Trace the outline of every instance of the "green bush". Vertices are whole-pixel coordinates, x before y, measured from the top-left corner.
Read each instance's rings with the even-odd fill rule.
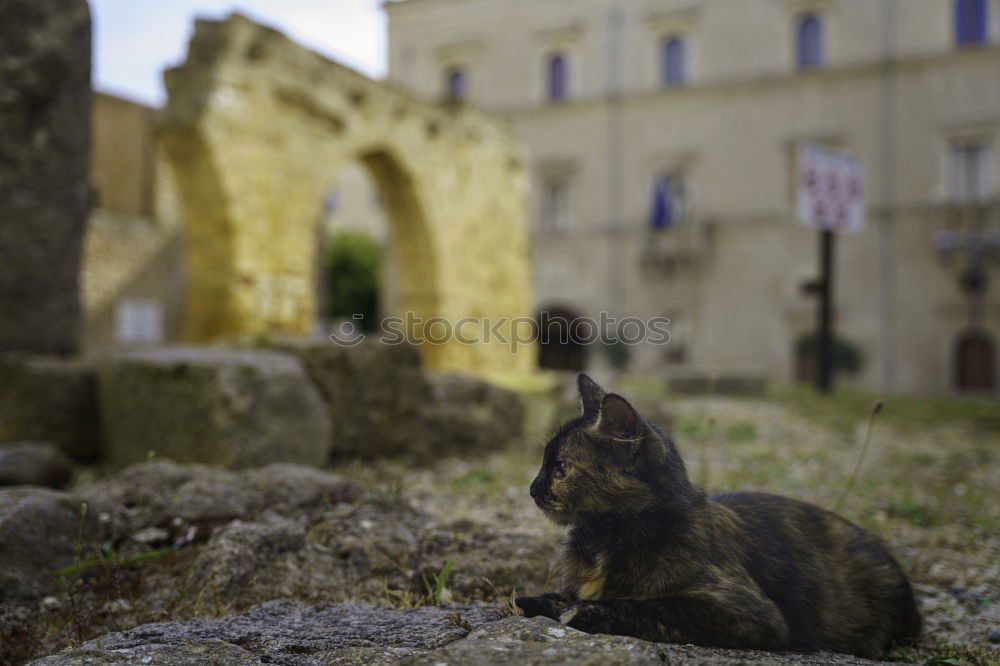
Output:
[[[835,336],[833,342],[833,369],[853,373],[861,370],[864,361],[863,355],[859,347],[850,341]],[[799,358],[814,356],[818,354],[818,335],[815,331],[801,335],[796,341],[796,353]]]
[[[327,266],[328,284],[328,313],[335,318],[351,318],[361,314],[360,329],[370,331],[376,327],[378,308],[378,283],[381,249],[378,243],[365,232],[341,231],[330,235]]]

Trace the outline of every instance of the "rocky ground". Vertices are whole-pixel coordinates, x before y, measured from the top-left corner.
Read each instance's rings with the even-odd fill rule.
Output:
[[[107,477],[81,473],[67,492],[21,486],[0,492],[0,663],[20,663],[47,655],[40,663],[429,663],[746,663],[861,664],[865,661],[842,655],[781,655],[654,644],[628,638],[580,634],[548,620],[511,616],[511,594],[534,593],[552,588],[547,564],[561,535],[532,505],[526,489],[537,468],[543,441],[536,439],[477,458],[447,457],[428,467],[390,460],[346,463],[328,471],[282,464],[241,472],[153,459]],[[892,655],[893,660],[937,665],[998,663],[988,636],[1000,627],[1000,508],[994,497],[1000,485],[1000,410],[987,403],[891,400],[877,418],[861,473],[851,482],[872,402],[861,395],[821,404],[805,394],[789,393],[765,400],[709,398],[673,400],[675,437],[695,479],[713,489],[758,489],[787,494],[833,508],[885,536],[914,580],[926,618],[926,637]]]

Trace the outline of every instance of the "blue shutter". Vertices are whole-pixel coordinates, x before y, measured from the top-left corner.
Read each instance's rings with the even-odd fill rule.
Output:
[[[665,41],[661,48],[661,82],[666,86],[678,85],[684,82],[686,73],[685,52],[685,41],[678,36]]]
[[[956,43],[961,46],[968,45],[977,45],[986,43],[987,5],[985,0],[955,0],[955,33]]]
[[[796,63],[798,68],[802,69],[822,66],[824,61],[823,28],[822,21],[818,16],[810,14],[803,17],[798,23],[796,31]]]
[[[449,71],[447,79],[448,96],[453,100],[457,100],[464,99],[465,95],[465,76],[464,71],[460,68],[454,68]]]
[[[671,200],[671,196],[670,179],[665,177],[657,180],[654,186],[650,217],[650,228],[658,230],[666,229],[673,224],[673,208]]]
[[[548,63],[547,82],[547,92],[549,100],[561,100],[565,98],[567,94],[567,64],[565,56],[560,53],[551,57]]]

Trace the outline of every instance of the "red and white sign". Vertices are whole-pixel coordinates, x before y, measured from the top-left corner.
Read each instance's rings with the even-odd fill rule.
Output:
[[[839,231],[860,231],[865,223],[865,168],[860,160],[846,153],[814,144],[804,144],[799,147],[797,181],[797,216],[802,223],[809,227]]]

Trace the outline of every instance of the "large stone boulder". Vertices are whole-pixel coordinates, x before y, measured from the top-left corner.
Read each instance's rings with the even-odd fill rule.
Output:
[[[374,339],[353,347],[344,347],[329,343],[307,343],[291,344],[285,348],[298,354],[309,374],[322,392],[328,406],[333,427],[333,450],[336,455],[347,457],[370,457],[411,453],[419,456],[423,426],[422,414],[431,409],[430,388],[420,364],[419,350],[409,345],[383,345]]]
[[[297,354],[327,400],[333,425],[333,450],[336,456],[370,458],[384,456],[408,456],[420,461],[432,461],[446,454],[481,452],[504,446],[523,435],[524,407],[520,395],[474,378],[459,375],[430,373],[422,370],[419,349],[408,344],[385,344],[375,338],[353,347],[344,347],[329,343],[285,343],[284,348]]]
[[[0,6],[0,147],[0,208],[3,222],[0,226],[0,351],[22,351],[44,354],[71,354],[77,350],[81,313],[78,284],[84,226],[90,205],[88,175],[90,166],[91,26],[87,0],[6,0]]]
[[[599,666],[614,664],[753,666],[866,666],[889,665],[847,655],[774,653],[654,643],[630,637],[579,632],[548,618],[499,617],[498,609],[481,606],[448,606],[395,610],[355,604],[325,604],[316,606],[275,600],[255,607],[246,613],[219,618],[199,618],[191,621],[152,624],[86,641],[81,647],[30,663],[45,666],[141,664],[224,664],[277,663],[292,666],[314,666],[320,664],[418,664],[435,665],[578,664]]]
[[[411,663],[432,666],[439,664],[571,664],[583,666],[600,666],[617,663],[654,666],[677,663],[665,658],[664,650],[658,645],[626,636],[592,635],[568,628],[549,618],[535,618],[511,617],[504,620],[486,624],[474,630],[464,640],[454,641],[440,649],[416,656]]]
[[[525,414],[523,400],[519,394],[483,381],[465,375],[432,373],[427,376],[431,386],[431,408],[425,414],[426,421],[430,427],[426,444],[428,450],[439,455],[445,452],[460,453],[464,451],[484,452],[501,448],[521,438],[523,434]]]
[[[82,462],[91,462],[99,455],[100,439],[95,370],[90,364],[77,360],[64,360],[29,356],[21,354],[0,355],[0,441],[40,440],[54,442],[71,457]]]
[[[79,539],[88,537],[92,526],[92,514],[84,515],[78,498],[65,493],[43,488],[20,486],[0,489],[0,601],[33,598],[57,588],[57,578],[47,573],[73,563]]]
[[[0,486],[29,485],[60,487],[68,482],[72,473],[72,467],[68,458],[53,444],[42,442],[20,442],[18,443],[0,444]]]
[[[113,466],[141,461],[152,455],[167,457],[177,461],[217,464],[236,469],[282,462],[321,465],[327,461],[331,430],[327,407],[298,360],[292,355],[272,352],[185,347],[174,347],[125,353],[104,361],[99,368],[99,390],[106,457]]]
[[[548,589],[549,561],[557,549],[557,538],[524,530],[499,530],[496,526],[468,521],[441,522],[399,501],[367,500],[344,493],[331,484],[324,500],[292,510],[285,504],[268,505],[257,502],[237,520],[223,521],[221,512],[201,511],[201,518],[170,519],[171,511],[129,513],[136,518],[143,514],[147,520],[133,520],[127,529],[116,529],[117,534],[133,534],[132,540],[143,537],[148,525],[159,525],[166,545],[187,533],[193,535],[198,554],[182,573],[183,587],[206,592],[191,595],[174,610],[200,615],[198,596],[217,596],[229,607],[238,610],[275,598],[295,598],[303,600],[384,602],[391,597],[406,605],[426,598],[425,581],[433,581],[448,566],[442,598],[470,601],[495,599],[495,589]],[[107,506],[94,498],[95,507]],[[86,488],[80,494],[93,498]]]
[[[181,465],[167,460],[155,460],[130,466],[111,476],[77,488],[77,494],[91,504],[93,510],[105,514],[108,536],[117,540],[132,537],[151,528],[163,529],[171,542],[190,533],[200,541],[208,540],[215,528],[237,519],[250,520],[266,510],[281,515],[302,515],[321,506],[351,500],[359,493],[354,486],[339,476],[306,466],[279,464],[233,472],[220,467],[196,464]]]
[[[456,613],[472,627],[481,626],[495,618],[491,609],[477,606],[429,607],[406,610],[393,610],[357,604],[326,604],[314,606],[286,601],[274,601],[257,606],[245,613],[221,618],[200,618],[189,621],[151,624],[86,642],[78,649],[33,662],[37,664],[113,664],[136,663],[174,664],[238,664],[261,663],[300,664],[395,664],[401,659],[424,653],[468,635],[469,630],[447,617]]]

